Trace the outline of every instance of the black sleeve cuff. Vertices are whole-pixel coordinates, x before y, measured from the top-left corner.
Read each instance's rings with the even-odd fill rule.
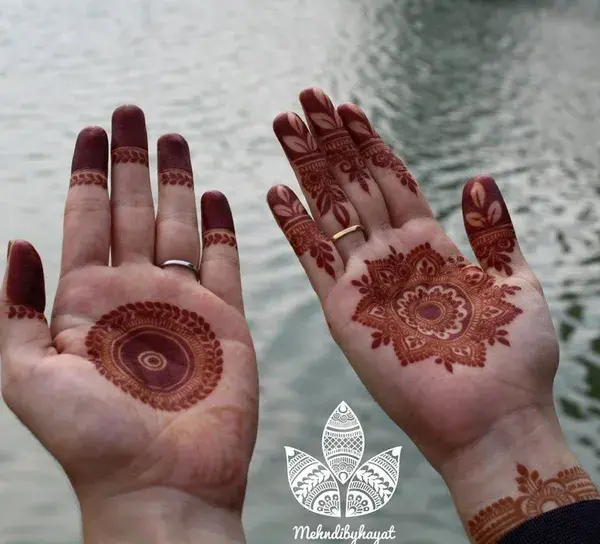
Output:
[[[552,510],[537,517],[531,519],[509,532],[497,544],[600,544],[600,500],[590,500],[576,503]]]

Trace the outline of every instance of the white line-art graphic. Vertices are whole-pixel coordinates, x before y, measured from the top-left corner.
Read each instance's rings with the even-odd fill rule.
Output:
[[[348,482],[345,504],[345,517],[356,517],[366,515],[378,510],[387,504],[393,495],[398,484],[401,447],[397,446],[380,453],[365,462],[358,468],[364,454],[365,444],[363,429],[356,415],[347,403],[342,401],[330,415],[323,430],[322,439],[322,450],[327,466],[314,457],[294,447],[286,446],[287,469],[289,485],[296,499],[303,507],[316,514],[333,517],[342,517],[341,508],[342,503],[340,485],[344,486]]]

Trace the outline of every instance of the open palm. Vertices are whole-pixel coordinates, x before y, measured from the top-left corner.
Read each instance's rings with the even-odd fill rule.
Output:
[[[307,89],[299,95],[310,129],[293,113],[280,114],[274,121],[274,130],[295,172],[315,218],[313,222],[289,187],[277,186],[269,191],[268,202],[279,224],[290,241],[322,303],[332,335],[380,406],[407,432],[435,466],[483,436],[499,420],[542,404],[552,405],[552,384],[558,361],[557,340],[539,282],[528,267],[517,244],[509,213],[494,180],[486,175],[469,180],[463,191],[463,211],[468,237],[481,266],[470,264],[436,222],[420,188],[405,166],[375,132],[363,112],[352,103],[335,108],[321,89]],[[347,228],[346,234],[330,239]]]
[[[11,408],[65,468],[78,495],[113,495],[151,488],[166,488],[194,495],[211,504],[239,510],[243,502],[248,466],[256,437],[257,387],[255,355],[243,312],[237,252],[231,215],[225,196],[216,192],[205,193],[202,200],[203,251],[201,255],[189,150],[182,136],[164,135],[158,142],[159,192],[158,214],[155,218],[149,178],[146,133],[143,113],[136,107],[122,107],[113,115],[111,195],[107,191],[108,140],[103,130],[89,127],[80,133],[75,149],[70,187],[66,205],[61,275],[49,329],[44,318],[44,281],[41,262],[33,246],[20,240],[11,244],[4,287],[2,330],[3,393]],[[194,270],[178,265],[156,266],[173,259],[186,261],[199,268],[200,283]],[[109,246],[112,253],[112,266],[108,266]]]

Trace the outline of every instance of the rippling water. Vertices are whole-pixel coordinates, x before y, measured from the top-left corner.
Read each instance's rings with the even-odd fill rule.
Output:
[[[338,101],[355,100],[362,104],[384,137],[406,157],[450,235],[467,250],[458,205],[461,185],[473,174],[491,171],[499,181],[514,218],[523,249],[545,288],[561,338],[562,360],[555,391],[567,437],[587,469],[600,481],[600,206],[600,6],[596,0],[545,1],[439,0],[220,0],[186,1],[2,0],[0,13],[0,159],[3,174],[0,202],[0,237],[32,240],[44,258],[50,298],[56,286],[61,240],[61,218],[74,136],[85,123],[107,126],[114,106],[134,101],[145,109],[153,142],[163,131],[181,131],[191,144],[198,189],[219,188],[230,196],[239,232],[248,313],[259,356],[261,384],[261,422],[244,515],[250,544],[290,542],[291,526],[316,520],[295,502],[287,487],[283,446],[287,443],[318,454],[323,420],[342,398],[350,402],[366,428],[366,453],[373,454],[401,442],[404,447],[399,489],[389,506],[369,518],[369,526],[383,528],[395,523],[400,544],[458,544],[466,541],[443,482],[402,433],[380,412],[329,338],[315,296],[264,204],[264,192],[275,182],[292,181],[292,174],[271,132],[270,120],[278,111],[298,107],[295,96],[305,85],[320,84]],[[0,405],[0,544],[78,542],[78,511],[69,486],[55,463],[7,410]]]

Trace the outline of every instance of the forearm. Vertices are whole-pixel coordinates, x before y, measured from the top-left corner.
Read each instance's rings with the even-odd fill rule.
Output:
[[[109,498],[80,498],[84,544],[204,544],[244,544],[245,540],[240,513],[210,505],[198,498],[173,489],[150,489]]]
[[[596,488],[565,443],[554,409],[549,408],[545,410],[537,409],[513,414],[500,423],[482,440],[466,449],[442,467],[441,473],[449,487],[458,512],[471,541],[476,544],[491,544],[496,542],[512,529],[546,511],[576,502],[600,498]]]

